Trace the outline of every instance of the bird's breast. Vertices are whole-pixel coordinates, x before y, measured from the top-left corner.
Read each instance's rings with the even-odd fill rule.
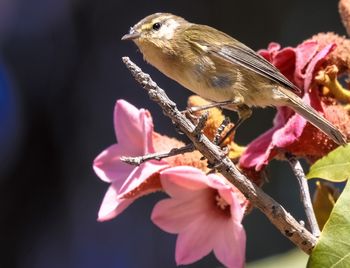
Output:
[[[201,62],[194,62],[183,67],[182,72],[178,74],[175,80],[198,95],[202,97],[212,101],[219,102],[236,99],[237,97],[242,98],[242,93],[239,85],[242,81],[242,78],[239,72],[234,68],[226,70],[218,70],[218,67],[207,62],[204,64]]]

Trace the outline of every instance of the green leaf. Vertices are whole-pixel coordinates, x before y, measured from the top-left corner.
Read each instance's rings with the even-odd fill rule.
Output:
[[[337,199],[338,199],[340,194],[337,188],[332,184],[328,182],[322,181],[317,181],[316,184],[316,189],[313,198],[313,206],[317,221],[318,224],[321,230],[322,230],[326,222],[327,222],[332,211]]]
[[[280,267],[287,268],[294,268],[299,267],[297,268],[305,267],[307,263],[308,259],[308,255],[299,249],[296,248],[281,254],[271,256],[258,260],[246,264],[246,268],[282,268]]]
[[[331,267],[335,268],[346,267],[350,267],[350,182],[347,182],[346,186],[335,205],[329,219],[325,225],[318,242],[309,259],[307,267],[310,268],[316,268]]]
[[[350,145],[340,146],[331,152],[327,155],[317,161],[310,167],[310,171],[307,175],[307,178],[321,178],[326,180],[335,182],[339,182],[347,180],[350,176]]]

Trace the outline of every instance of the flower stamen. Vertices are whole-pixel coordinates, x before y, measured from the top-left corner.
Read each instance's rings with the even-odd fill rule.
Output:
[[[162,186],[160,180],[160,176],[159,172],[157,172],[153,174],[137,187],[132,190],[121,196],[121,198],[126,199],[130,199],[135,198],[143,193],[149,193],[162,190]]]
[[[218,207],[222,210],[226,210],[229,205],[218,193],[215,197],[217,207]]]
[[[335,65],[329,65],[331,66],[327,66],[324,70],[319,71],[315,78],[315,81],[324,86],[329,90],[323,90],[323,92],[332,95],[338,100],[343,101],[349,103],[350,101],[350,91],[344,88],[340,83],[337,78],[337,77],[339,70],[337,66]]]

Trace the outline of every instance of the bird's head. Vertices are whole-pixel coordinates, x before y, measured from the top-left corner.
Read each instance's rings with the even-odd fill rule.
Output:
[[[135,42],[141,50],[145,46],[154,45],[158,47],[169,46],[173,42],[176,37],[176,33],[179,28],[189,23],[184,19],[169,13],[156,13],[146,17],[130,28],[129,33],[123,36],[121,40],[131,40]]]

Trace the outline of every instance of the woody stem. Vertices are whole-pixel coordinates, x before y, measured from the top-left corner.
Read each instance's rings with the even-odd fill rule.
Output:
[[[130,157],[128,156],[122,156],[121,155],[120,160],[128,164],[137,166],[140,165],[145,162],[151,160],[161,160],[161,159],[185,153],[194,151],[195,149],[194,145],[192,143],[179,148],[174,148],[167,152],[155,153],[151,154],[147,154],[143,156]]]
[[[306,216],[312,233],[315,237],[319,237],[320,235],[320,231],[315,215],[313,208],[311,199],[307,180],[304,172],[302,167],[300,163],[296,158],[296,157],[288,153],[285,154],[285,155],[298,181],[300,192],[300,197],[303,204]]]

